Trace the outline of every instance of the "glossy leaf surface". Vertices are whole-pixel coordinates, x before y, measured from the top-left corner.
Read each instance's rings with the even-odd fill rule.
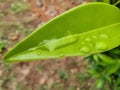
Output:
[[[120,39],[120,10],[116,7],[108,4],[102,3],[91,3],[83,5],[82,5],[68,11],[50,21],[41,27],[39,28],[34,32],[19,43],[10,51],[6,54],[4,58],[7,62],[24,61],[28,61],[38,59],[45,59],[62,57],[73,56],[83,56],[92,54],[106,51],[118,46],[119,46],[120,42],[119,37]]]

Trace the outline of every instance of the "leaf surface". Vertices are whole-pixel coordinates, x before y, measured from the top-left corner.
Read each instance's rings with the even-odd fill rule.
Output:
[[[97,3],[91,3],[83,5],[81,5],[68,11],[57,17],[53,19],[32,33],[27,37],[19,43],[11,50],[4,56],[5,61],[9,62],[22,61],[28,61],[38,59],[45,59],[62,57],[73,56],[77,56],[79,55],[84,56],[92,54],[97,53],[103,52],[119,46],[120,42],[119,37],[120,39],[120,11],[117,7],[107,4],[103,3],[99,3],[95,2]]]

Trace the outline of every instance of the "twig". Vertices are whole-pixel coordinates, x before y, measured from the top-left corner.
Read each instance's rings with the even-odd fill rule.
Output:
[[[112,5],[116,5],[115,6],[120,3],[120,0],[115,3]]]

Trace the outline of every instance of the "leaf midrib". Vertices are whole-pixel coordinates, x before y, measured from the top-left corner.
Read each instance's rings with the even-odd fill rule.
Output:
[[[118,23],[110,24],[110,25],[99,28],[88,31],[83,33],[77,34],[73,34],[73,36],[76,35],[80,35],[78,36],[82,35],[95,32],[99,30],[104,29],[110,27],[108,28],[115,26],[115,25],[119,25],[120,23],[119,21]],[[27,50],[28,52],[28,49],[24,51],[14,55],[7,57],[6,60],[10,58],[11,57],[17,56],[22,54],[26,52]],[[65,38],[70,36],[65,36],[67,37],[62,37]],[[61,38],[57,40],[63,39]],[[35,47],[30,47],[33,48]],[[29,47],[29,49],[30,49],[30,48]],[[4,55],[4,57],[5,57],[5,56]]]

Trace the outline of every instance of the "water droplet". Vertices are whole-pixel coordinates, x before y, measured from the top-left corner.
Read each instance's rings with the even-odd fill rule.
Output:
[[[60,39],[56,40],[46,43],[47,48],[51,51],[53,51],[53,50],[61,48],[69,45],[75,43],[78,39],[78,35],[74,35],[76,36],[70,36]]]
[[[95,43],[95,48],[99,50],[103,50],[107,49],[107,44],[105,42],[101,41]]]
[[[91,41],[91,39],[89,38],[85,38],[85,41]]]
[[[57,39],[53,39],[49,40],[45,40],[43,42],[45,43],[39,47],[39,49],[47,51],[53,51],[54,49],[54,45],[51,45],[55,42],[56,42]]]
[[[81,42],[81,44],[85,44],[85,42]]]
[[[90,48],[89,47],[85,47],[85,46],[81,48],[80,51],[84,53],[89,53],[90,52]]]
[[[97,37],[95,35],[91,37],[95,38],[93,39],[97,39]]]
[[[101,34],[100,37],[104,39],[108,39],[108,35],[104,34]]]
[[[64,57],[65,55],[63,53],[59,53],[59,57]]]
[[[89,46],[92,47],[94,45],[90,44]]]
[[[40,46],[39,46],[35,49],[40,50],[49,51],[49,50],[46,45],[42,45]]]
[[[29,51],[33,51],[36,50],[36,47],[28,49]]]
[[[72,43],[70,42],[76,42],[78,40],[79,36],[77,35],[72,36],[72,35],[68,37],[66,37],[66,40],[68,40],[68,42]],[[70,39],[71,40],[69,40],[69,39]]]
[[[39,55],[41,55],[41,52],[39,51],[36,53]]]

